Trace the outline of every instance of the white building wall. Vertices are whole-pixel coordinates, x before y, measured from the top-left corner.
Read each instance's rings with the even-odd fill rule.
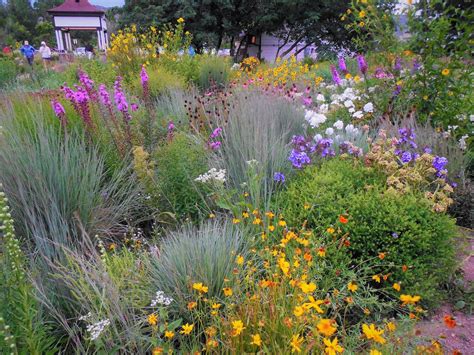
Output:
[[[266,34],[262,34],[261,39],[261,58],[268,62],[275,62],[277,52],[279,47],[279,46],[285,41],[277,37]],[[293,54],[297,52],[297,50],[302,48],[306,44],[303,42],[301,43],[292,50],[288,55],[282,57],[282,54],[292,46],[294,42],[289,42],[283,46],[279,52],[279,56],[283,58],[289,58]],[[258,56],[258,52],[259,48],[257,45],[251,45],[248,50],[249,56]],[[303,60],[306,52],[304,50],[296,55],[297,60]],[[314,46],[309,46],[308,51],[315,50]]]
[[[59,16],[55,16],[54,18],[55,26],[58,27],[100,27],[100,18],[99,16],[95,17],[75,17]]]

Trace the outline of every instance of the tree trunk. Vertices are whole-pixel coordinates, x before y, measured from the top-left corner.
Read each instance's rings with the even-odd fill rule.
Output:
[[[278,58],[280,52],[283,47],[288,43],[290,36],[290,31],[288,31],[288,33],[282,45],[278,47],[275,57],[274,61],[276,61]]]
[[[233,35],[230,40],[230,56],[233,57],[234,57],[235,51],[235,45],[234,40],[235,42],[235,38]]]
[[[301,41],[302,39],[303,41],[304,35],[303,35],[301,36],[291,45],[289,49],[287,49],[284,53],[283,51],[282,57],[284,57],[290,53]]]

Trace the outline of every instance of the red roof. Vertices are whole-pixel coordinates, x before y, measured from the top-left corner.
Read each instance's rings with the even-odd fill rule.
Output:
[[[67,0],[62,4],[47,11],[53,13],[62,13],[66,12],[73,13],[77,12],[88,13],[104,13],[104,11],[95,6],[90,4],[88,0]]]

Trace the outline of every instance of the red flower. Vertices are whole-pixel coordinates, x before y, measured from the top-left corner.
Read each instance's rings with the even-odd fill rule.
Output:
[[[445,315],[444,318],[444,322],[447,327],[452,329],[456,327],[456,322],[452,317],[451,315]]]
[[[339,216],[339,220],[342,224],[346,224],[348,223],[348,219],[346,218],[342,215]]]

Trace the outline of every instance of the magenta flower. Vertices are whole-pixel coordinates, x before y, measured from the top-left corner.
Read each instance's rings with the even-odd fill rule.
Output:
[[[95,101],[97,98],[97,93],[94,87],[94,81],[90,79],[90,78],[87,73],[80,69],[78,73],[79,75],[79,80],[81,84],[85,89],[85,90],[90,98]]]
[[[132,103],[131,106],[131,111],[134,112],[138,110],[139,106],[137,103]]]
[[[311,96],[307,96],[309,97],[303,97],[303,104],[306,106],[311,106],[312,102],[312,100]]]
[[[121,85],[122,79],[122,77],[118,76],[114,84],[114,100],[118,111],[122,112],[122,113],[126,122],[130,121],[132,117],[131,116],[129,112],[129,106],[124,93]]]
[[[140,73],[141,83],[143,90],[143,95],[146,100],[149,96],[149,86],[148,81],[149,83],[149,77],[146,70],[145,65],[142,65],[142,68]]]
[[[107,107],[111,107],[111,104],[110,95],[107,90],[106,86],[103,84],[102,83],[99,87],[99,96],[103,105]]]
[[[342,82],[339,76],[339,74],[335,66],[333,65],[330,66],[331,70],[333,82],[337,85],[341,85],[341,81]]]
[[[363,55],[358,55],[357,58],[359,69],[364,75],[367,73],[368,67],[365,59]]]
[[[217,138],[221,133],[222,132],[222,128],[220,127],[218,127],[211,133],[210,138],[211,139]]]
[[[220,148],[221,144],[221,142],[219,141],[215,141],[217,142],[211,142],[209,145],[212,150],[216,150]]]
[[[67,120],[65,114],[66,113],[64,108],[61,103],[56,100],[57,99],[52,99],[51,102],[52,107],[56,116],[58,117],[60,121],[62,126],[65,127],[67,124]]]

